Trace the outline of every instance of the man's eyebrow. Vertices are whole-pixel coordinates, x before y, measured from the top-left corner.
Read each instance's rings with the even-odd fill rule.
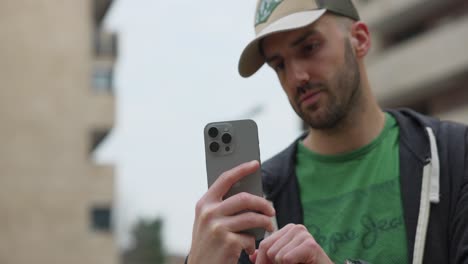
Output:
[[[309,36],[319,34],[319,32],[314,29],[311,29],[304,34],[297,38],[290,46],[290,47],[294,47],[298,45],[307,39]],[[280,58],[279,54],[274,54],[271,56],[267,57],[264,53],[263,49],[260,48],[261,54],[265,57],[265,62],[268,63]],[[262,40],[260,43],[260,47],[261,47],[262,43]]]
[[[280,56],[276,54],[273,55],[269,57],[265,58],[265,62],[268,63],[269,63],[280,58]]]
[[[264,51],[262,45],[263,47],[263,43],[264,39],[261,39],[259,43],[259,51],[262,56],[263,56],[266,63],[270,63],[270,62],[275,60],[279,58],[279,55],[277,54],[275,54],[271,56],[267,57]]]
[[[309,36],[318,34],[318,31],[311,29],[301,36],[296,39],[290,46],[290,47],[294,47],[298,45],[307,39]]]

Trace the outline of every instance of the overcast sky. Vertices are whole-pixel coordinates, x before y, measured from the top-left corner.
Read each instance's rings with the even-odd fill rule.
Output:
[[[203,141],[203,128],[207,122],[247,118],[254,119],[258,125],[262,161],[285,147],[300,133],[300,123],[292,110],[273,72],[265,67],[248,80],[240,77],[237,72],[237,61],[244,46],[253,36],[253,16],[256,0],[227,1],[211,0],[198,1],[188,0],[169,1],[151,0],[119,0],[114,2],[106,21],[106,28],[119,33],[119,55],[115,71],[115,82],[117,109],[115,126],[111,135],[103,144],[96,154],[99,162],[114,163],[116,167],[115,220],[118,241],[121,248],[129,244],[129,230],[136,219],[147,217],[153,218],[158,216],[164,218],[164,238],[167,249],[172,253],[187,254],[190,245],[195,203],[207,189]]]

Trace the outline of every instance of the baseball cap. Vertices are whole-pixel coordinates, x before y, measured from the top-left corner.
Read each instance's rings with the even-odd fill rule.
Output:
[[[311,24],[321,17],[327,11],[356,20],[360,20],[359,15],[351,0],[258,0],[256,8],[255,19],[255,29],[256,37],[246,46],[241,55],[239,62],[238,69],[241,76],[246,77],[253,75],[265,62],[260,50],[259,43],[265,37],[274,33],[300,28]]]

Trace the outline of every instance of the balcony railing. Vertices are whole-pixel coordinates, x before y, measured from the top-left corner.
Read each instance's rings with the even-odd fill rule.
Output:
[[[458,74],[463,74],[463,72],[468,72],[468,53],[465,52],[468,41],[468,17],[465,17],[434,29],[401,45],[396,46],[383,52],[373,59],[369,64],[369,75],[371,82],[375,88],[375,93],[381,102],[393,101],[399,98],[404,98],[408,99],[413,96],[421,96],[422,93],[426,95],[439,89],[443,88],[440,84],[441,80],[449,79]]]
[[[452,0],[448,1],[434,0],[371,0],[366,1],[362,0],[357,2],[359,11],[362,19],[370,26],[373,31],[377,31],[382,35],[393,34],[406,28],[411,27],[429,19],[430,20],[438,17],[449,16],[456,10],[463,6],[467,6],[463,3],[467,0]]]
[[[94,33],[94,39],[93,37],[94,45],[94,55],[97,57],[103,57],[114,58],[117,56],[118,48],[118,44],[117,35],[113,33],[103,32],[97,29]]]
[[[93,3],[94,16],[95,24],[98,28],[102,22],[109,8],[112,3],[112,0],[94,0]]]

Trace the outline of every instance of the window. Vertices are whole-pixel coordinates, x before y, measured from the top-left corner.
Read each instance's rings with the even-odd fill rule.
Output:
[[[93,81],[92,86],[95,92],[100,93],[112,93],[113,91],[113,73],[112,69],[96,68],[95,67],[93,74]]]
[[[89,151],[92,152],[99,146],[102,141],[106,138],[110,131],[110,129],[104,128],[100,129],[96,129],[91,132],[91,138],[90,147]]]
[[[108,232],[111,231],[111,211],[110,207],[95,207],[91,209],[91,228],[96,231],[104,231]]]

